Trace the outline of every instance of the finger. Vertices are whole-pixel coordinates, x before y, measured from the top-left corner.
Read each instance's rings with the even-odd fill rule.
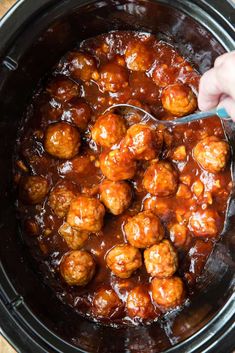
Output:
[[[227,97],[223,99],[222,99],[219,104],[218,107],[222,107],[225,108],[229,115],[232,119],[234,122],[235,120],[235,102],[231,97]]]
[[[223,92],[219,83],[217,79],[217,76],[215,72],[215,68],[213,68],[208,71],[201,77],[199,86],[198,103],[199,109],[203,111],[204,110],[208,110],[213,108],[216,107],[220,99],[220,97]]]
[[[220,99],[222,94],[225,94],[232,97],[235,101],[235,91],[234,87],[235,77],[235,51],[227,56],[225,61],[225,59],[221,61],[221,64],[211,69],[205,73],[202,77],[200,81],[199,90],[198,101],[199,109],[203,110],[207,110],[216,107]]]
[[[225,61],[230,54],[231,56],[231,53],[227,53],[227,52],[223,54],[216,58],[214,63],[214,67],[217,67],[221,65],[222,63],[223,65],[224,59]]]

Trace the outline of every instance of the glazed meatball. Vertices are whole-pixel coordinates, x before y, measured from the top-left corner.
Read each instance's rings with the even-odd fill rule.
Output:
[[[174,274],[177,269],[178,265],[178,261],[177,254],[171,244],[168,240],[163,240],[162,242],[149,248],[144,251],[144,259],[147,272],[153,277],[157,276],[159,278],[163,278],[170,277]]]
[[[65,182],[60,182],[51,190],[49,195],[48,202],[49,205],[57,216],[61,218],[65,216],[67,213],[71,202],[76,196],[77,192],[76,187],[73,183],[64,181]]]
[[[121,144],[121,150],[128,149],[132,155],[134,159],[141,160],[149,160],[154,159],[159,152],[158,147],[157,140],[157,136],[153,130],[148,126],[140,124],[133,124],[127,131],[126,136]]]
[[[80,79],[84,81],[87,81],[91,79],[97,80],[99,76],[97,70],[96,62],[94,58],[90,55],[86,53],[78,52],[72,52],[67,56],[68,70],[70,71],[71,75],[74,79]]]
[[[114,92],[112,93],[119,91],[124,88],[128,86],[128,71],[124,67],[112,62],[110,62],[103,65],[100,70],[100,77],[99,82],[100,86],[103,91]]]
[[[215,210],[209,209],[205,209],[207,210],[200,210],[196,212],[193,212],[189,219],[189,225],[188,223],[189,230],[193,232],[195,236],[198,236],[213,237],[217,236],[220,230],[220,229],[219,225],[221,221],[219,216],[217,212]]]
[[[125,234],[128,241],[132,246],[139,248],[144,248],[149,247],[157,243],[163,239],[164,235],[164,230],[162,226],[159,218],[150,211],[143,211],[128,220],[124,227]]]
[[[48,91],[52,97],[61,101],[62,102],[66,102],[79,95],[79,87],[78,85],[67,78],[62,78],[58,77],[60,78],[56,78],[48,85],[47,89],[47,93]]]
[[[83,196],[79,196],[71,201],[71,202],[67,217],[67,221],[69,225],[79,230],[94,232],[100,231],[103,225],[103,218],[105,213],[105,209],[101,202],[94,198]]]
[[[125,153],[123,153],[119,150],[118,149],[108,152],[103,152],[100,156],[100,167],[103,174],[109,179],[113,181],[115,181],[129,179],[133,178],[136,172],[136,163],[130,156]]]
[[[190,87],[186,85],[178,83],[167,86],[164,90],[163,90],[161,99],[162,101],[163,108],[170,113],[175,116],[180,117],[191,113],[194,112],[197,107],[197,99],[195,95]]]
[[[156,196],[163,197],[172,195],[176,192],[178,184],[178,178],[177,173],[173,166],[170,163],[161,161],[163,162],[155,162],[148,167],[144,175],[143,181],[143,185],[146,190],[151,194]]]
[[[81,156],[77,156],[71,160],[63,162],[58,168],[59,173],[62,175],[68,175],[74,177],[78,176],[83,177],[87,176],[87,173],[88,169],[91,173],[95,173],[96,168],[94,164],[94,160],[92,160],[91,156],[87,155],[83,155]]]
[[[132,70],[133,71],[144,71],[149,70],[153,62],[153,56],[152,51],[144,42],[138,41],[130,41],[127,47],[125,54],[125,58],[128,69]]]
[[[132,191],[130,186],[127,182],[123,181],[112,181],[106,180],[101,184],[100,189],[100,198],[102,202],[111,213],[115,215],[118,215],[124,212],[129,206],[131,202],[132,198]]]
[[[173,276],[175,277],[169,278],[154,278],[151,283],[152,293],[153,300],[154,300],[156,304],[166,309],[174,308],[182,303],[182,302],[184,298],[184,285],[182,281],[179,277]]]
[[[178,70],[174,67],[170,67],[166,64],[162,64],[157,66],[155,66],[157,67],[153,70],[152,75],[153,80],[158,86],[163,88],[169,85],[174,83],[176,81]]]
[[[127,244],[122,244],[114,247],[109,251],[106,257],[106,259],[107,265],[112,272],[117,276],[121,278],[129,278],[135,270],[142,266],[142,260],[140,251],[132,246]]]
[[[49,190],[49,184],[46,178],[39,176],[25,176],[27,177],[23,177],[20,183],[19,195],[22,201],[25,203],[34,205],[43,202]]]
[[[63,120],[70,122],[77,126],[79,129],[84,130],[86,129],[90,120],[91,116],[91,109],[89,105],[85,102],[79,99],[74,99],[68,103],[64,112],[63,116]]]
[[[92,307],[92,311],[96,316],[103,317],[112,318],[116,316],[120,310],[122,306],[122,302],[114,291],[113,289],[100,289],[95,295],[93,299]]]
[[[60,226],[60,227],[58,231],[59,233],[63,238],[66,242],[69,248],[76,250],[82,248],[89,236],[89,233],[85,231],[81,231],[76,229],[72,227],[66,222]]]
[[[150,296],[149,294],[144,288],[140,287],[136,287],[130,291],[128,295],[126,304],[128,315],[133,318],[138,317],[136,318],[147,319],[152,318],[154,315],[154,308],[151,302]]]
[[[94,125],[92,129],[92,139],[99,145],[103,147],[111,147],[116,144],[119,143],[126,133],[126,128],[124,119],[120,116],[116,114],[110,113],[107,114],[99,116]]]
[[[184,225],[177,223],[173,225],[172,225],[170,229],[170,238],[174,245],[174,246],[179,247],[183,246],[186,242],[187,238],[187,227]]]
[[[203,139],[195,146],[193,150],[193,154],[194,158],[202,168],[209,172],[213,173],[217,173],[223,171],[229,158],[229,146],[227,142],[222,140],[215,136],[211,136]]]
[[[73,286],[73,285],[80,286],[84,286],[90,281],[94,274],[95,270],[95,263],[93,258],[88,252],[79,250],[74,250],[69,252],[64,255],[60,264],[60,272],[63,278],[68,285]]]
[[[49,125],[46,131],[44,143],[44,147],[47,152],[53,156],[62,159],[69,159],[75,156],[79,151],[80,146],[81,142],[79,133],[77,129],[69,124],[64,122],[60,122]]]

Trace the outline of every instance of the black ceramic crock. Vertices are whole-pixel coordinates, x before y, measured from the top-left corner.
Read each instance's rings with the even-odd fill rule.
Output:
[[[20,0],[0,22],[0,149],[1,159],[0,182],[0,323],[4,334],[17,351],[24,353],[81,352],[112,353],[203,352],[230,353],[234,347],[234,294],[235,199],[233,190],[228,210],[225,227],[221,239],[207,263],[206,268],[198,283],[200,294],[196,295],[190,304],[181,311],[179,315],[163,322],[145,327],[132,327],[116,329],[95,324],[79,316],[61,303],[43,283],[34,266],[21,240],[15,214],[11,172],[13,151],[18,123],[38,81],[56,62],[63,54],[81,40],[105,32],[118,29],[148,31],[175,45],[181,53],[194,63],[201,73],[210,67],[216,57],[226,51],[234,50],[234,28],[235,10],[231,2],[223,0],[142,0],[99,0],[93,1],[71,0]],[[232,150],[235,150],[235,128],[229,123],[225,128],[230,140]]]

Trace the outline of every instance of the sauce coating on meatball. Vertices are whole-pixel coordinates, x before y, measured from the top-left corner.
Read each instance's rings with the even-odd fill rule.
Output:
[[[58,231],[58,232],[63,238],[67,244],[70,249],[76,250],[82,248],[89,236],[89,233],[85,231],[81,231],[72,227],[66,222],[64,222],[60,227]]]
[[[127,182],[123,181],[112,181],[106,180],[101,184],[100,189],[100,199],[102,202],[111,213],[115,215],[118,215],[124,212],[129,206],[131,202],[132,198],[132,192],[131,187]]]
[[[145,43],[140,41],[136,41],[132,40],[134,41],[130,41],[125,52],[125,58],[128,69],[135,71],[144,71],[149,70],[153,62],[153,53]]]
[[[162,242],[151,247],[145,250],[144,255],[144,259],[147,272],[153,277],[157,276],[159,278],[163,278],[170,277],[176,272],[178,265],[178,261],[177,254],[171,244],[168,240],[163,240]]]
[[[50,192],[48,200],[49,205],[58,217],[64,217],[67,213],[71,202],[76,196],[78,190],[75,184],[68,182],[59,182]]]
[[[126,244],[122,244],[114,247],[109,251],[106,257],[106,261],[107,265],[112,272],[117,276],[121,278],[129,278],[135,270],[137,270],[142,264],[141,254],[138,249],[137,249],[130,245]]]
[[[133,246],[140,248],[145,248],[157,243],[163,239],[164,235],[164,230],[159,218],[150,211],[144,211],[139,213],[135,216],[129,219],[127,223],[125,224],[124,229],[128,242]]]
[[[92,312],[96,315],[94,316],[106,317],[110,318],[111,317],[117,316],[122,306],[122,302],[121,301],[113,289],[100,289],[95,295],[93,299],[92,308]]]
[[[128,149],[133,157],[138,160],[149,160],[153,159],[158,155],[159,151],[159,143],[157,133],[152,129],[148,126],[141,124],[133,124],[127,131],[126,136],[121,144],[121,149]]]
[[[162,104],[164,109],[173,115],[179,117],[189,114],[195,111],[197,107],[197,100],[195,95],[190,87],[186,85],[178,83],[167,86],[163,91],[162,94]]]
[[[148,192],[154,195],[162,197],[169,196],[175,193],[177,189],[178,181],[178,176],[176,171],[170,163],[166,162],[155,162],[149,166],[146,171],[144,175],[143,181],[143,185]]]
[[[109,152],[103,152],[100,156],[100,167],[103,174],[109,179],[113,181],[115,181],[129,179],[133,178],[136,172],[136,162],[127,154],[117,149]]]
[[[103,225],[103,218],[105,213],[105,209],[101,202],[94,198],[83,196],[79,196],[71,201],[70,206],[67,217],[67,221],[69,225],[79,230],[94,232],[100,231]]]
[[[113,93],[123,89],[128,86],[128,71],[124,67],[113,62],[109,62],[109,63],[103,65],[99,71],[100,75],[99,83],[102,90],[104,91],[113,92]]]
[[[94,80],[98,79],[99,75],[98,75],[96,62],[95,60],[90,54],[81,52],[71,52],[67,57],[67,65],[72,77],[76,79],[80,79],[84,81],[89,81],[87,80],[94,79]]]
[[[81,144],[80,137],[78,130],[70,124],[64,122],[60,122],[49,125],[46,131],[44,143],[45,150],[51,155],[57,158],[64,159],[69,159],[75,156],[79,152],[80,144]]]
[[[88,252],[79,250],[74,250],[65,254],[62,259],[60,266],[60,271],[61,275],[67,284],[71,286],[85,286],[92,278],[94,274],[95,270],[95,263],[93,258]]]
[[[126,128],[124,119],[120,116],[116,114],[110,113],[107,114],[99,116],[94,125],[92,129],[92,139],[99,145],[103,147],[107,147],[108,148],[120,142],[123,137],[124,137],[126,132]]]
[[[207,171],[212,173],[216,173],[220,172],[225,168],[229,158],[229,146],[227,142],[222,140],[215,136],[209,136],[197,143],[193,150],[193,155],[195,159],[201,167]]]
[[[91,117],[92,112],[90,106],[85,102],[84,102],[80,99],[72,99],[66,106],[62,118],[64,121],[69,122],[73,124],[81,130],[86,130],[87,127]]]
[[[79,95],[79,86],[71,80],[67,78],[59,77],[54,79],[54,80],[50,82],[47,88],[47,92],[53,97],[57,99],[62,102],[66,102]]]
[[[182,302],[184,298],[184,285],[181,279],[180,278],[175,276],[176,277],[166,278],[154,278],[151,283],[152,294],[153,300],[154,300],[156,304],[165,309],[169,309],[170,308],[172,309],[182,304]]]
[[[39,176],[27,176],[23,178],[22,179],[20,183],[19,195],[22,201],[28,204],[32,204],[33,205],[41,203],[45,198],[49,190],[49,184],[46,178]]]
[[[155,316],[154,308],[149,294],[143,287],[139,286],[131,290],[128,295],[126,305],[129,316],[135,318],[148,319],[154,316]]]
[[[199,236],[216,237],[221,229],[220,229],[219,225],[220,221],[220,218],[218,214],[215,210],[211,209],[207,209],[205,210],[200,210],[196,212],[193,212],[189,219],[189,225],[188,223],[189,230],[191,230],[192,231],[194,235]]]

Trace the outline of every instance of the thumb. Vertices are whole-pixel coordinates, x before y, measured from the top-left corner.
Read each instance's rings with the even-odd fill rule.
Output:
[[[221,107],[225,108],[229,115],[232,119],[234,122],[235,120],[235,100],[228,96],[225,97],[221,99],[219,104],[218,107],[220,107],[221,109]]]

